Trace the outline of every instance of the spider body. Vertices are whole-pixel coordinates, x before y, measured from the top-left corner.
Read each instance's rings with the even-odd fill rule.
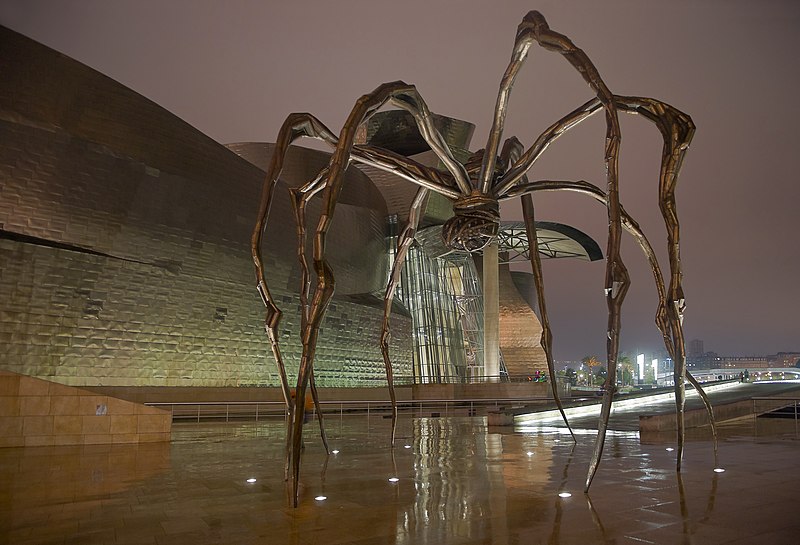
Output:
[[[313,364],[319,327],[335,287],[334,273],[325,258],[325,243],[347,166],[354,161],[388,171],[418,186],[397,251],[385,294],[381,344],[393,409],[392,444],[397,416],[388,339],[391,304],[405,258],[412,243],[429,191],[437,192],[453,202],[454,216],[443,225],[442,238],[451,249],[479,252],[497,236],[500,218],[498,201],[521,198],[542,326],[541,344],[546,356],[550,376],[555,376],[552,355],[552,344],[534,223],[533,193],[537,191],[572,191],[590,196],[606,206],[609,225],[604,290],[608,309],[607,372],[596,441],[585,484],[587,492],[600,462],[615,388],[621,308],[630,280],[620,254],[621,233],[625,229],[635,238],[651,266],[659,300],[655,321],[675,366],[674,379],[678,432],[677,467],[679,471],[683,449],[684,381],[689,380],[700,394],[711,417],[712,430],[716,436],[710,404],[698,382],[687,372],[682,325],[684,302],[675,191],[678,174],[695,129],[689,116],[654,98],[613,95],[588,57],[568,37],[551,30],[541,13],[531,11],[517,28],[511,58],[501,81],[491,129],[484,150],[474,153],[464,165],[457,161],[434,124],[430,110],[414,86],[399,81],[383,84],[357,100],[338,137],[310,113],[289,114],[280,131],[267,173],[251,244],[259,293],[266,308],[265,327],[279,371],[288,413],[286,472],[291,481],[293,504],[297,506],[306,388],[317,401],[313,375]],[[309,182],[291,193],[295,213],[298,253],[302,273],[301,292],[303,350],[296,385],[296,402],[293,402],[278,341],[281,312],[270,294],[260,249],[273,192],[288,146],[300,137],[318,138],[334,148],[329,164]],[[516,77],[533,44],[560,54],[575,68],[596,96],[547,127],[527,149],[514,136],[501,143],[509,97]],[[635,114],[655,124],[664,141],[658,190],[659,206],[666,226],[669,261],[669,282],[667,286],[654,250],[634,219],[627,214],[620,202],[618,171],[620,132],[619,112]],[[600,111],[606,120],[605,156],[606,190],[586,181],[552,180],[528,181],[527,174],[548,146],[566,132]],[[443,169],[429,167],[380,147],[355,144],[355,135],[359,127],[387,102],[411,113],[423,139],[438,158]],[[322,197],[322,213],[315,229],[312,260],[317,279],[312,293],[306,246],[305,205],[315,194]],[[555,402],[567,422],[554,381],[550,381]],[[318,420],[326,448],[322,417]]]
[[[457,200],[453,204],[454,216],[445,223],[442,228],[442,237],[446,245],[455,250],[466,251],[472,253],[479,251],[496,239],[499,229],[500,222],[499,203],[491,197],[478,192],[474,192],[467,196]]]

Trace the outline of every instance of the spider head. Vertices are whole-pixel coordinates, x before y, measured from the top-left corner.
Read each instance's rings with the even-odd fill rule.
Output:
[[[500,219],[498,201],[480,193],[474,193],[468,196],[458,200],[454,204],[454,216],[443,225],[442,236],[446,245],[452,249],[470,252],[477,252],[493,241],[498,234]]]

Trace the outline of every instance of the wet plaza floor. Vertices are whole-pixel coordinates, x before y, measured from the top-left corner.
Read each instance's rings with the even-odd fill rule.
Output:
[[[170,444],[16,448],[0,449],[0,543],[17,544],[362,544],[628,544],[706,544],[799,543],[800,519],[796,516],[800,485],[800,442],[784,423],[770,424],[776,429],[753,438],[744,428],[729,428],[720,446],[720,464],[726,472],[715,474],[712,442],[702,438],[688,442],[680,479],[676,473],[674,443],[641,444],[637,432],[610,432],[603,459],[589,495],[582,492],[595,432],[579,430],[577,446],[561,428],[487,428],[485,418],[401,418],[396,448],[389,448],[389,423],[386,419],[351,416],[327,421],[330,445],[339,452],[326,457],[314,425],[306,427],[299,508],[289,508],[283,476],[283,421],[175,424]]]

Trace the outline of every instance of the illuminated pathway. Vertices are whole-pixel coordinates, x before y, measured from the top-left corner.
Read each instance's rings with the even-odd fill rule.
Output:
[[[670,394],[661,394],[654,396],[627,400],[623,398],[614,401],[612,414],[609,420],[609,430],[639,431],[639,414],[674,414],[675,408],[674,397]],[[794,392],[800,396],[800,381],[795,381],[744,383],[728,383],[709,387],[705,386],[712,405],[716,406],[757,397],[777,396]],[[567,413],[570,424],[573,428],[584,429],[596,429],[598,424],[599,399],[592,406],[569,409]],[[549,410],[530,414],[520,414],[523,411],[516,411],[518,415],[515,419],[515,425],[533,425],[564,426],[558,411]],[[686,410],[703,409],[702,401],[693,389],[687,388]]]

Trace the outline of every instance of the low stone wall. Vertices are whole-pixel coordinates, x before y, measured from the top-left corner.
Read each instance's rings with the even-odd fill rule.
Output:
[[[170,440],[171,416],[168,412],[106,395],[5,371],[0,371],[0,447],[7,447],[155,442]]]
[[[675,413],[667,414],[645,415],[639,415],[639,426],[640,432],[661,432],[677,430],[677,417]],[[713,409],[716,422],[720,422],[753,415],[753,403],[751,399],[720,405],[715,405]],[[711,425],[705,408],[686,410],[684,415],[685,429]]]
[[[544,398],[551,397],[551,388],[548,383],[538,382],[501,382],[497,383],[451,384],[434,384],[416,385],[412,387],[414,400],[433,399],[523,399],[539,397]]]
[[[280,388],[274,387],[115,387],[91,387],[86,389],[99,394],[108,395],[138,403],[192,403],[215,402],[282,402],[283,398]],[[362,401],[390,400],[388,388],[318,388],[321,401],[339,401],[343,400]],[[394,389],[398,400],[412,400],[412,390],[408,387],[399,387]]]
[[[177,403],[283,401],[280,388],[274,387],[103,387],[87,387],[91,392],[123,399],[137,403]],[[454,384],[430,384],[395,387],[396,398],[401,401],[436,399],[525,399],[538,397],[545,398],[551,397],[550,385],[546,383],[529,382],[509,383]],[[390,400],[388,388],[319,388],[321,401],[371,401]]]

